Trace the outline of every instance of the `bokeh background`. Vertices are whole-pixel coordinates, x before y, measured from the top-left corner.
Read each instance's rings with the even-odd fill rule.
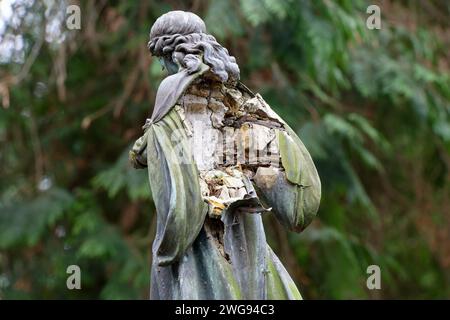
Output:
[[[450,298],[450,3],[446,1],[261,0],[125,1],[75,1],[81,8],[81,30],[68,30],[66,26],[66,7],[73,2],[44,0],[0,0],[0,298],[81,299],[148,299],[152,239],[155,231],[155,212],[145,171],[135,171],[127,164],[127,153],[152,109],[156,90],[164,74],[157,60],[152,58],[146,48],[150,26],[159,15],[173,9],[191,10],[205,19],[208,29],[236,58],[240,66],[242,81],[253,90],[261,93],[274,109],[298,132],[313,156],[322,180],[323,196],[318,218],[301,234],[288,233],[269,215],[264,220],[270,244],[279,256],[307,299],[389,299]],[[79,265],[82,273],[82,290],[68,290],[66,268],[73,264]],[[382,290],[367,290],[367,266],[380,265],[382,278]],[[376,3],[381,9],[381,30],[370,30],[366,27],[367,7]]]

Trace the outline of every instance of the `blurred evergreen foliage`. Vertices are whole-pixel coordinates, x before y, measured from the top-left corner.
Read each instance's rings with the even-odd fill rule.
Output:
[[[450,4],[444,0],[422,1],[204,0],[182,1],[80,1],[82,30],[67,30],[64,24],[66,3],[62,1],[5,1],[13,4],[13,18],[0,28],[0,292],[0,298],[84,298],[128,299],[147,298],[151,257],[150,249],[155,227],[155,213],[145,171],[135,171],[127,164],[127,153],[152,108],[157,87],[164,75],[156,58],[152,59],[146,48],[149,27],[160,14],[175,9],[194,11],[205,19],[208,29],[236,57],[241,69],[241,79],[253,90],[261,93],[270,104],[300,135],[316,162],[323,186],[323,197],[318,219],[301,234],[287,233],[270,215],[264,219],[270,243],[298,284],[305,298],[450,298]],[[366,267],[372,264],[380,265],[382,273],[382,290],[369,291],[366,287]],[[80,265],[82,272],[82,291],[66,289],[66,267],[72,264]],[[382,29],[377,31],[366,28],[367,8],[372,3],[381,7]]]

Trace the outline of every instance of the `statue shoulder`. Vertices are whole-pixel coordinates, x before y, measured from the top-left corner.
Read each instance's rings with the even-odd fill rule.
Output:
[[[193,81],[209,70],[209,66],[202,63],[199,69],[195,73],[190,73],[187,69],[183,68],[177,73],[166,77],[161,83],[157,92],[151,120],[154,122],[161,120],[172,108],[177,102],[180,97],[186,90]]]
[[[239,109],[242,115],[252,115],[255,117],[262,119],[266,119],[285,124],[285,123],[281,118],[271,107],[263,98],[259,93],[255,93],[246,86],[241,82],[238,82],[235,86],[231,87],[227,87],[226,92],[227,95],[235,106]]]

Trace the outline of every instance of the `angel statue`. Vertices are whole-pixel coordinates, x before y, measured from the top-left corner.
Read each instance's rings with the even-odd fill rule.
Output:
[[[143,126],[144,134],[135,143],[130,153],[130,160],[135,168],[147,168],[153,198],[157,213],[157,228],[152,250],[152,257],[150,299],[302,299],[294,282],[278,258],[267,243],[262,218],[263,214],[274,214],[281,224],[290,230],[301,232],[311,221],[318,211],[321,194],[321,183],[311,156],[298,136],[271,108],[259,94],[255,94],[239,81],[240,71],[235,58],[208,33],[202,19],[193,13],[181,11],[171,11],[159,17],[151,28],[148,47],[152,55],[158,57],[169,75],[162,81],[157,91],[153,113]]]

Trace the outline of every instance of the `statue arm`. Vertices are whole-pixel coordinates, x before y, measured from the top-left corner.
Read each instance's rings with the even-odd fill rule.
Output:
[[[318,210],[321,196],[321,182],[315,166],[309,153],[300,139],[291,128],[286,125],[286,131],[278,131],[277,136],[279,144],[282,168],[270,167],[268,168],[260,167],[257,172],[254,178],[255,185],[267,205],[271,207],[278,220],[287,228],[293,231],[300,232],[308,226],[316,215]]]
[[[201,195],[197,168],[194,162],[188,138],[181,119],[177,111],[173,108],[161,121],[149,127],[147,142],[148,172],[150,185],[158,217],[156,236],[153,245],[153,259],[159,266],[167,266],[179,260],[197,237],[202,227],[208,208]],[[174,141],[173,132],[178,132],[179,136]]]

